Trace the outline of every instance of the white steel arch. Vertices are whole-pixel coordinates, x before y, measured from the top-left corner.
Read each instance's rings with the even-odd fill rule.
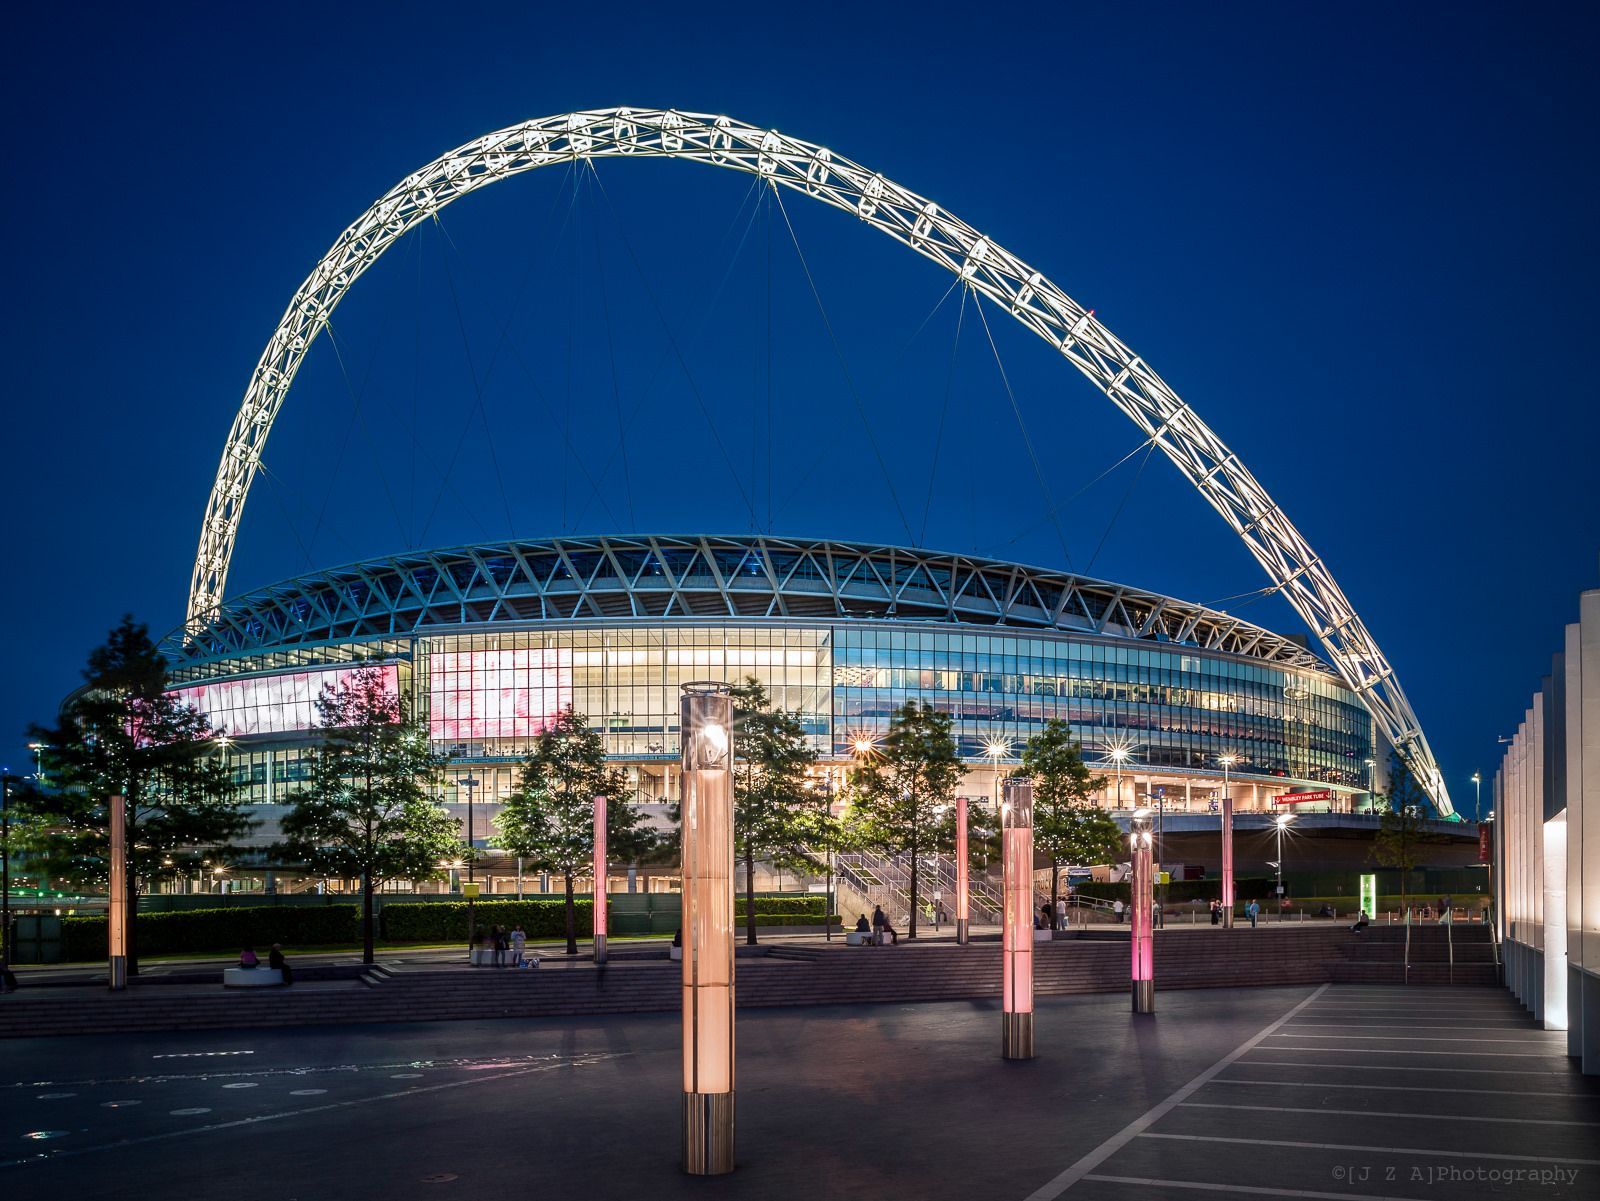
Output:
[[[206,509],[190,591],[187,622],[195,629],[220,605],[242,511],[271,427],[307,350],[353,282],[407,231],[456,199],[495,181],[543,166],[604,157],[672,157],[744,172],[846,211],[944,267],[1049,343],[1143,430],[1232,528],[1318,638],[1336,671],[1364,702],[1378,728],[1406,761],[1443,816],[1454,814],[1445,784],[1418,721],[1388,661],[1323,562],[1239,458],[1147,364],[1041,273],[933,202],[821,146],[720,116],[651,109],[610,108],[543,117],[482,136],[441,156],[396,184],[344,231],[299,287],[261,355],[230,431]]]

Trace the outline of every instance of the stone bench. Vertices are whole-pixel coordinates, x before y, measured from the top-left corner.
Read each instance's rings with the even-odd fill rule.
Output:
[[[239,966],[224,969],[223,986],[227,988],[282,987],[285,983],[282,970],[266,967],[244,968]]]

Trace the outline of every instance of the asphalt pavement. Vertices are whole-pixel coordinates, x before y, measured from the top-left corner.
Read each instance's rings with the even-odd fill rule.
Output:
[[[1478,1011],[1425,1030],[1426,990],[1319,987],[1162,993],[1154,1017],[1131,1016],[1125,995],[1050,998],[1039,1003],[1037,1060],[1018,1064],[1000,1060],[1000,1014],[992,1002],[750,1010],[739,1017],[737,1172],[724,1179],[687,1178],[679,1170],[679,1018],[672,1014],[9,1040],[0,1073],[0,1193],[19,1197],[325,1199],[538,1197],[1019,1201],[1225,1196],[1468,1198],[1600,1196],[1600,1087],[1576,1075],[1557,1045],[1500,992],[1479,989]]]

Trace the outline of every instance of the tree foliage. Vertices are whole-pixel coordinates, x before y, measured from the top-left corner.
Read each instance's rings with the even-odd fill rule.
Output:
[[[1068,724],[1052,718],[1024,744],[1019,775],[1029,778],[1033,785],[1035,849],[1050,860],[1052,880],[1052,906],[1059,895],[1059,881],[1061,865],[1107,862],[1121,853],[1121,833],[1115,822],[1091,801],[1094,793],[1104,788],[1107,777],[1094,775],[1083,761],[1081,744],[1073,737]]]
[[[918,909],[919,857],[922,853],[953,850],[953,824],[949,811],[955,788],[965,772],[951,733],[952,717],[923,702],[909,700],[893,714],[886,736],[868,753],[860,757],[849,778],[852,802],[849,822],[863,844],[879,846],[887,855],[908,854],[910,862],[910,912],[908,937],[915,938]]]
[[[601,733],[591,728],[587,717],[568,707],[535,740],[522,764],[516,789],[508,797],[497,820],[504,848],[512,854],[523,857],[536,870],[562,876],[565,886],[568,954],[577,954],[573,877],[591,870],[594,851],[593,804],[597,796],[607,797],[606,828],[608,857],[627,861],[648,856],[656,840],[640,823],[642,818],[624,772],[609,765]],[[596,881],[596,891],[603,889],[603,881]]]
[[[159,881],[193,873],[203,856],[224,858],[251,826],[224,758],[221,734],[201,712],[180,702],[172,692],[167,664],[143,625],[125,616],[103,644],[90,653],[82,688],[61,708],[56,726],[32,726],[29,734],[45,746],[41,761],[49,787],[29,797],[36,827],[48,832],[31,847],[41,873],[69,879],[80,886],[105,887],[109,877],[110,797],[120,794],[126,799],[129,911],[136,916],[138,896]],[[130,922],[128,956],[130,973],[137,971],[136,919]]]
[[[1408,908],[1409,873],[1417,866],[1423,848],[1449,841],[1427,830],[1429,803],[1425,793],[1403,760],[1391,751],[1389,766],[1389,793],[1377,802],[1380,812],[1380,822],[1371,853],[1380,865],[1398,870],[1400,874],[1401,911]]]
[[[372,962],[374,933],[372,894],[385,880],[421,881],[441,875],[441,863],[457,857],[463,849],[457,822],[437,798],[447,757],[433,750],[425,724],[402,713],[400,698],[390,689],[382,670],[358,669],[336,688],[326,687],[317,700],[319,741],[308,750],[309,782],[288,795],[280,852],[320,875],[361,881],[364,961]]]
[[[807,772],[817,759],[796,712],[774,709],[766,689],[757,677],[748,677],[732,689],[735,729],[733,770],[736,854],[745,868],[747,942],[756,943],[756,908],[754,898],[754,865],[759,858],[804,872],[815,869],[805,848],[830,843],[833,819],[811,785]]]

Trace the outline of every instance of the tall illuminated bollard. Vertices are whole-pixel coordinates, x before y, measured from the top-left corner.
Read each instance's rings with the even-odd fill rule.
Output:
[[[1131,888],[1131,976],[1132,1008],[1134,1013],[1150,1013],[1154,1011],[1155,991],[1153,956],[1153,886],[1151,817],[1148,810],[1140,809],[1133,814],[1131,840],[1132,879]]]
[[[110,854],[108,888],[108,979],[111,990],[125,989],[127,980],[127,947],[128,899],[126,838],[126,804],[124,795],[113,795],[109,801],[109,850]]]
[[[732,757],[732,698],[726,684],[684,684],[681,700],[682,778],[681,790],[682,876],[683,1168],[693,1175],[730,1173],[734,1166],[734,931]]]
[[[594,959],[597,964],[605,963],[607,956],[606,932],[607,928],[607,850],[606,835],[607,813],[607,797],[597,795],[594,799],[593,830],[593,937]]]
[[[1003,1058],[1017,1060],[1034,1058],[1033,967],[1034,934],[1033,923],[1033,794],[1030,780],[1007,779],[1002,804],[1004,913],[1003,918]]]
[[[966,797],[958,797],[956,801],[956,889],[955,906],[956,938],[959,945],[967,945],[969,926],[969,861],[968,838],[968,801]]]

